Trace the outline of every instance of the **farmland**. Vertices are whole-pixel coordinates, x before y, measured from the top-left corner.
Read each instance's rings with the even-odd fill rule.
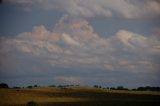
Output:
[[[0,90],[0,106],[25,106],[26,103],[30,101],[35,101],[38,105],[39,106],[157,106],[160,102],[160,92],[152,91],[134,91],[116,90],[112,90],[102,89],[91,87],[69,87],[65,88],[49,87],[38,87],[34,88],[24,88],[20,89],[2,88]]]

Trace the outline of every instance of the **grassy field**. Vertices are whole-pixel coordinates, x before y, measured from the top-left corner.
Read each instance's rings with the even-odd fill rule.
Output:
[[[0,89],[0,106],[25,106],[26,103],[30,101],[34,101],[38,103],[38,106],[158,106],[160,103],[160,92],[144,91],[123,91],[113,90],[109,91],[105,89],[98,89],[91,87],[80,87],[62,88],[42,87],[37,87],[39,88],[26,89],[28,88],[20,89]]]

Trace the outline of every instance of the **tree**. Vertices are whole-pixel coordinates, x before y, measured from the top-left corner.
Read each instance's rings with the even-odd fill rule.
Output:
[[[123,86],[119,86],[118,85],[117,90],[124,90],[124,87]]]
[[[96,88],[100,87],[98,85],[94,85],[95,89]]]
[[[111,86],[110,90],[116,90],[116,88],[112,87]]]
[[[100,85],[99,88],[102,88]]]
[[[137,90],[140,91],[160,91],[160,87],[153,87],[147,86],[145,87],[138,87]]]
[[[39,87],[36,85],[34,85],[34,87]]]
[[[33,88],[33,86],[29,85],[31,86],[26,87],[29,88]]]
[[[5,83],[1,83],[0,86],[0,88],[9,88],[7,84]]]

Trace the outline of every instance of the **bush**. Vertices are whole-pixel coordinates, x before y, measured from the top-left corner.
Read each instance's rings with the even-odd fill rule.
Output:
[[[36,102],[32,101],[28,102],[26,106],[38,106]]]

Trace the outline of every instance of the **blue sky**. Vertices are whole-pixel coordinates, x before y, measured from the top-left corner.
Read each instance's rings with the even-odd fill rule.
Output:
[[[25,86],[31,84],[47,85],[52,84],[72,84],[91,85],[98,84],[104,86],[117,86],[122,85],[131,88],[139,86],[159,86],[160,84],[159,74],[160,58],[160,20],[159,22],[160,14],[160,3],[156,0],[143,0],[141,1],[137,0],[133,1],[129,0],[116,0],[118,1],[110,0],[86,0],[85,2],[81,0],[73,1],[75,0],[47,0],[43,1],[39,0],[4,0],[0,6],[1,19],[0,22],[0,50],[0,81],[5,82],[12,86],[16,85],[19,86]]]

